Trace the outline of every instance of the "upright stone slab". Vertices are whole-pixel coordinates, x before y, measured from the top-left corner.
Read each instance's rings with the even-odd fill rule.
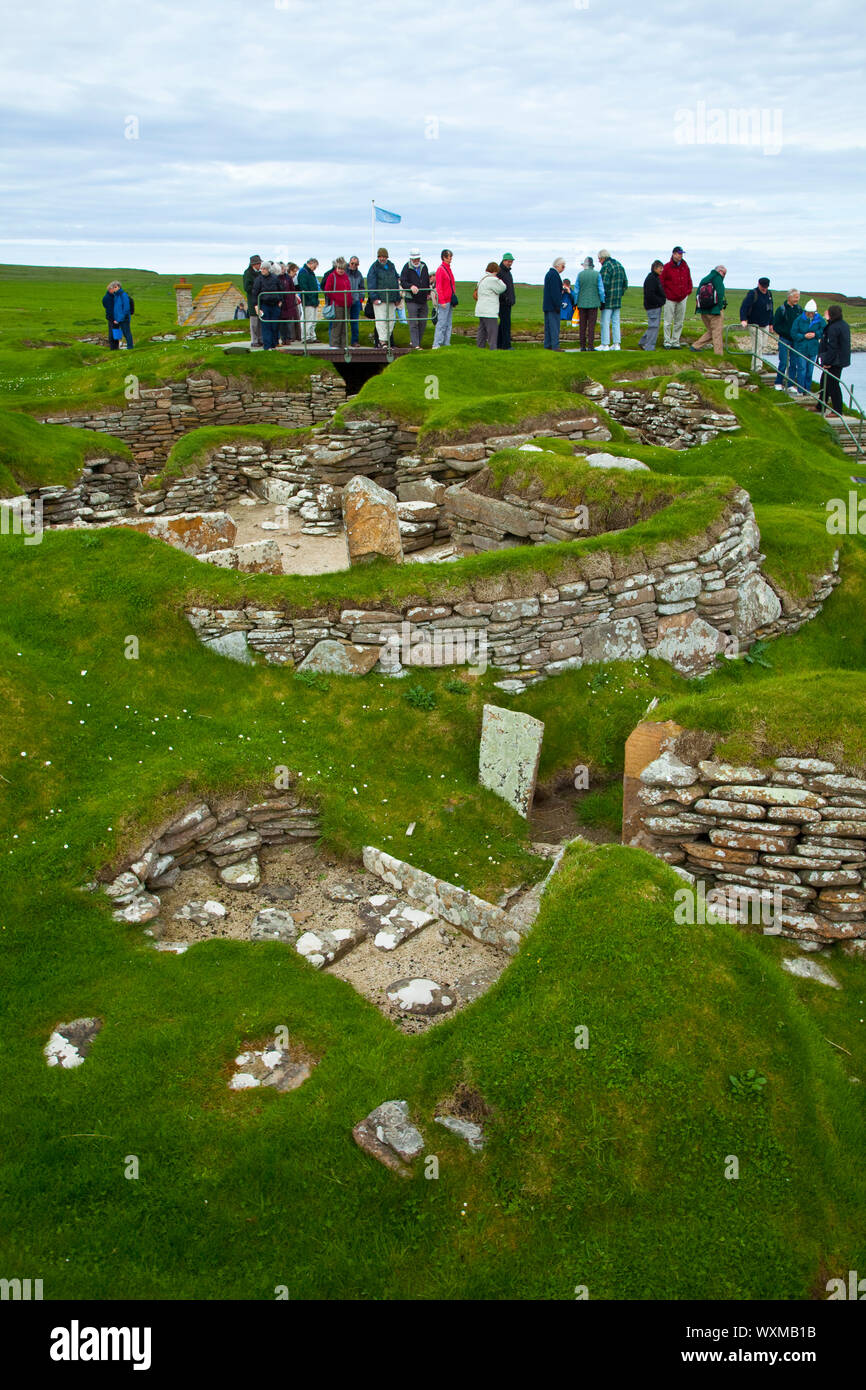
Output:
[[[350,561],[354,565],[369,562],[380,556],[401,563],[403,558],[396,497],[368,478],[359,475],[352,478],[343,490],[342,507]]]
[[[542,722],[527,714],[491,705],[484,705],[479,764],[479,779],[482,785],[493,791],[511,804],[522,816],[527,817],[533,801],[544,726]]]
[[[632,732],[625,744],[625,762],[623,782],[623,813],[622,842],[627,845],[635,843],[641,829],[641,820],[644,810],[637,797],[641,773],[668,750],[683,731],[682,727],[673,721],[660,722],[642,721]]]

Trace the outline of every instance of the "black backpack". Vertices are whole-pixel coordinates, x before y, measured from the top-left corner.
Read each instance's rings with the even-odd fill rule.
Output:
[[[130,317],[134,314],[135,310],[135,305],[134,300],[131,294],[128,294],[129,304],[129,309]]]
[[[707,312],[716,307],[718,300],[717,290],[713,281],[705,281],[699,286],[697,294],[697,306],[699,311],[703,312]]]

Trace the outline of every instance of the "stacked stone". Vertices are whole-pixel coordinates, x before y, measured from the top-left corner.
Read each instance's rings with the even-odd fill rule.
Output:
[[[739,422],[734,414],[717,410],[705,402],[695,390],[680,382],[670,382],[663,395],[658,389],[648,392],[638,389],[613,389],[599,399],[601,406],[636,439],[645,444],[660,445],[682,449],[704,444],[722,432],[732,432],[740,428]]]
[[[450,630],[479,630],[491,665],[535,679],[586,663],[639,659],[649,654],[666,661],[683,675],[694,676],[713,668],[717,658],[730,653],[734,636],[741,650],[765,633],[781,612],[780,600],[760,572],[759,536],[747,494],[737,490],[724,512],[717,541],[691,558],[636,569],[651,553],[634,558],[597,551],[576,562],[587,577],[544,586],[529,595],[510,597],[510,581],[484,577],[468,583],[445,602],[424,605],[408,598],[400,610],[344,609],[337,618],[326,612],[298,618],[284,610],[194,608],[187,614],[200,639],[244,660],[247,645],[273,664],[300,662],[318,641],[330,639],[364,645],[385,645],[392,630],[402,634],[404,622],[413,643],[423,643]],[[792,610],[786,620],[793,623],[797,614]],[[694,546],[707,544],[704,536]]]
[[[89,460],[83,469],[79,482],[72,488],[57,486],[29,490],[27,496],[33,501],[42,501],[43,524],[47,526],[63,525],[78,521],[94,524],[114,519],[123,515],[133,508],[137,489],[141,484],[138,467],[130,461],[114,456]]]
[[[320,483],[314,490],[310,489],[310,497],[302,501],[299,509],[299,514],[304,523],[301,529],[303,534],[332,536],[340,534],[342,527],[342,513],[341,506],[342,488],[335,487],[328,483]]]
[[[307,427],[326,422],[345,399],[345,388],[341,378],[318,375],[311,376],[308,389],[301,391],[255,391],[204,378],[192,378],[156,388],[143,388],[124,410],[46,417],[44,423],[64,424],[112,434],[130,443],[136,463],[154,466],[165,461],[175,439],[204,423],[215,425],[274,423],[288,428]]]
[[[662,755],[641,772],[638,798],[644,809],[641,820],[647,839],[640,842],[671,863],[679,864],[729,893],[730,905],[735,907],[737,890],[748,889],[772,901],[774,893],[782,908],[771,929],[789,937],[818,942],[866,935],[866,779],[841,774],[833,762],[810,758],[778,757],[770,770],[700,759],[695,767],[669,753]]]
[[[115,918],[135,924],[152,920],[160,911],[159,892],[174,887],[183,869],[204,866],[225,886],[246,889],[254,887],[260,880],[259,854],[266,849],[320,835],[319,811],[304,804],[295,791],[267,789],[261,801],[246,807],[232,807],[217,813],[205,801],[195,805],[181,817],[168,825],[106,885],[106,893],[115,900]]]

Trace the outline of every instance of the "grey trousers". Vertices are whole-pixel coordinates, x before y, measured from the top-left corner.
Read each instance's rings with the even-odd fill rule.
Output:
[[[434,331],[433,348],[450,345],[451,337],[453,304],[449,303],[444,305],[440,303],[437,310],[437,320]]]
[[[262,346],[262,336],[261,321],[254,309],[251,313],[249,321],[251,346]]]
[[[683,328],[687,304],[687,300],[677,301],[667,300],[664,306],[663,314],[664,330],[664,345],[670,347],[679,345]]]
[[[406,299],[406,309],[410,335],[410,345],[414,348],[421,347],[428,317],[428,306],[426,300],[420,303],[409,294]]]
[[[647,328],[639,342],[639,347],[644,350],[651,351],[655,349],[661,320],[662,310],[660,306],[659,308],[646,309],[647,317]]]
[[[495,350],[497,346],[499,323],[498,317],[485,317],[478,317],[476,342],[479,348],[489,348]]]

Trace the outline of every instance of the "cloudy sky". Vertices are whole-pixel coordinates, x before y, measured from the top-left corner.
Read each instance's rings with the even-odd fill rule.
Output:
[[[816,0],[787,6],[767,0],[557,0],[403,3],[293,0],[45,1],[36,9],[6,8],[0,94],[5,139],[0,154],[0,260],[15,263],[133,267],[185,273],[239,270],[253,251],[298,260],[357,252],[366,268],[371,248],[371,200],[402,215],[401,225],[375,229],[398,261],[416,243],[428,260],[452,245],[459,278],[474,278],[490,258],[513,251],[516,278],[537,282],[556,253],[575,263],[606,245],[636,280],[678,241],[699,273],[723,260],[732,285],[752,284],[760,273],[810,289],[866,294],[864,81],[866,34],[861,0]]]

